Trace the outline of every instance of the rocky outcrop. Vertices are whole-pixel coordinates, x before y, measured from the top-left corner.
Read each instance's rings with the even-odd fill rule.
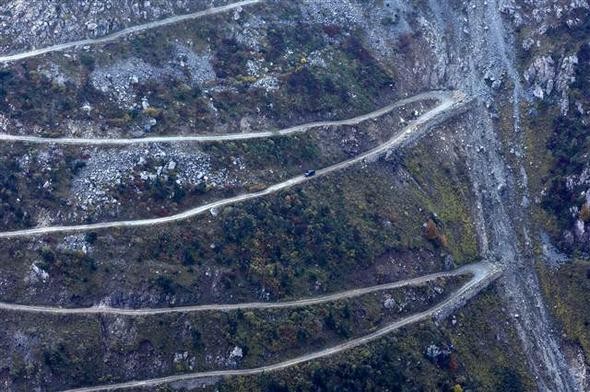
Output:
[[[222,5],[228,2],[224,0],[219,1],[195,0],[152,0],[148,1],[130,0],[114,0],[38,1],[9,0],[2,3],[0,15],[0,53],[8,53],[22,49],[49,45],[82,38],[92,38],[102,36],[133,25],[163,18],[178,14],[193,12],[216,5]]]
[[[536,98],[543,99],[551,94],[555,85],[555,64],[553,60],[550,56],[543,56],[535,59],[524,74],[524,77],[527,82],[531,84],[532,93]]]
[[[539,100],[543,100],[551,96],[552,92],[555,91],[559,94],[558,101],[559,108],[562,115],[567,115],[570,104],[570,85],[575,82],[575,66],[579,63],[576,54],[564,56],[557,67],[551,55],[542,56],[535,58],[524,74],[524,79],[529,85],[530,93]]]
[[[569,108],[570,99],[569,98],[570,85],[575,81],[575,65],[578,64],[578,59],[576,55],[570,55],[564,57],[561,63],[556,83],[557,89],[561,94],[559,102],[560,112],[561,110],[562,115],[567,115]]]

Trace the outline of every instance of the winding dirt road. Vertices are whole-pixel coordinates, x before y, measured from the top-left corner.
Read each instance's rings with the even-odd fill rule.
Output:
[[[85,308],[67,308],[51,306],[40,306],[15,304],[0,302],[0,310],[15,311],[29,313],[39,313],[59,315],[79,315],[100,314],[130,316],[150,316],[162,314],[214,311],[223,311],[257,309],[275,309],[299,307],[321,304],[364,295],[379,291],[420,285],[440,278],[458,276],[470,274],[476,277],[486,275],[492,268],[487,262],[467,265],[452,271],[441,272],[401,281],[345,291],[328,295],[285,302],[256,302],[232,304],[215,304],[161,308],[151,308],[129,309],[100,306]]]
[[[121,309],[108,307],[68,308],[0,303],[0,310],[61,315],[76,314],[108,314],[126,316],[144,316],[173,313],[209,311],[226,311],[240,309],[271,309],[308,306],[355,297],[379,291],[423,284],[438,278],[471,274],[473,278],[448,298],[432,308],[389,324],[373,333],[315,352],[281,362],[256,368],[199,372],[151,379],[75,389],[68,392],[86,392],[148,387],[203,378],[251,375],[280,370],[313,360],[326,357],[370,342],[408,325],[446,314],[464,303],[502,274],[502,270],[495,264],[483,262],[465,266],[453,271],[437,273],[393,283],[351,290],[319,297],[285,302],[269,303],[216,304],[165,308]],[[373,158],[420,137],[433,125],[466,106],[470,99],[461,92],[432,91],[400,101],[371,113],[345,120],[309,123],[282,130],[239,134],[195,136],[164,136],[160,137],[111,139],[65,138],[50,138],[0,134],[0,141],[43,144],[110,145],[121,145],[149,143],[205,142],[240,140],[289,135],[325,126],[353,125],[378,117],[406,104],[426,99],[437,99],[439,104],[412,122],[388,141],[356,157],[319,170],[315,177],[298,176],[271,186],[261,191],[241,195],[211,203],[170,216],[159,218],[97,223],[84,225],[42,227],[0,233],[0,238],[13,238],[47,234],[76,232],[112,228],[158,225],[183,220],[216,208],[268,195],[348,167],[365,160]],[[75,41],[8,55],[0,56],[0,63],[11,62],[78,47],[108,43],[131,34],[205,16],[226,12],[242,7],[260,3],[265,0],[246,0],[185,15],[176,16],[131,27],[100,38]]]
[[[312,353],[274,364],[250,369],[237,369],[190,373],[146,380],[136,381],[107,385],[89,387],[70,390],[66,392],[84,392],[107,391],[135,388],[150,387],[177,382],[188,381],[203,378],[253,375],[280,370],[310,361],[333,355],[368,343],[405,326],[431,318],[443,313],[451,311],[472,297],[501,275],[502,271],[494,264],[484,262],[464,267],[464,273],[472,273],[473,277],[470,281],[455,292],[447,299],[430,309],[407,317],[392,323],[370,334]]]
[[[430,127],[443,120],[468,104],[471,100],[464,93],[457,91],[443,93],[438,106],[426,112],[386,142],[353,158],[322,169],[317,170],[316,175],[312,177],[298,176],[277,184],[272,185],[261,191],[240,195],[206,204],[177,214],[165,217],[134,220],[116,221],[79,225],[39,227],[35,228],[4,232],[0,232],[0,238],[14,238],[56,233],[66,233],[90,231],[113,228],[149,226],[165,224],[183,220],[196,216],[212,209],[221,207],[269,195],[346,168],[362,161],[376,157],[390,150],[413,140],[428,131]],[[368,115],[362,116],[363,121],[378,117],[386,113],[386,111],[378,111]]]
[[[14,54],[0,56],[0,63],[4,63],[16,61],[38,56],[53,52],[63,51],[72,48],[102,44],[114,41],[128,35],[185,21],[200,18],[206,16],[227,12],[242,7],[257,4],[264,0],[244,0],[223,6],[215,7],[193,13],[175,16],[134,26],[126,28],[117,32],[101,37],[93,39],[87,39],[59,44],[43,48],[36,49]]]
[[[322,121],[303,124],[284,129],[273,131],[254,132],[217,135],[173,136],[163,136],[136,138],[78,138],[72,137],[54,138],[20,135],[0,134],[0,141],[29,143],[34,144],[56,144],[79,145],[122,145],[156,143],[202,142],[214,142],[244,140],[280,136],[286,136],[298,133],[303,133],[315,128],[337,126],[356,125],[367,120],[379,117],[390,112],[395,109],[413,103],[432,99],[441,101],[449,96],[449,91],[429,91],[401,100],[372,112],[348,119],[333,121]]]
[[[440,277],[472,274],[472,279],[447,299],[429,310],[412,315],[392,323],[370,334],[326,349],[274,364],[251,369],[225,370],[202,372],[108,385],[88,387],[74,390],[79,392],[88,391],[114,390],[147,387],[202,378],[257,374],[278,370],[338,353],[367,343],[405,326],[450,312],[473,296],[502,273],[495,265],[483,262],[466,266],[455,271],[443,272],[398,282],[347,291],[320,297],[285,302],[273,303],[216,304],[166,308],[122,309],[108,307],[70,308],[0,303],[0,309],[11,311],[64,315],[71,314],[108,314],[130,316],[145,316],[172,313],[210,311],[225,311],[239,309],[266,309],[308,306],[357,296],[383,290],[421,284]],[[365,160],[376,157],[388,151],[418,138],[429,130],[432,126],[465,107],[471,101],[466,95],[457,91],[445,92],[435,91],[407,99],[365,115],[346,120],[306,124],[275,132],[214,136],[209,141],[219,141],[286,135],[322,126],[351,125],[379,117],[402,105],[424,99],[437,99],[439,104],[416,119],[386,142],[353,158],[319,170],[314,177],[298,176],[260,191],[241,195],[207,204],[169,217],[67,226],[41,227],[0,233],[0,238],[13,238],[55,233],[76,232],[112,228],[158,225],[186,219],[212,209],[268,195],[348,167]],[[120,144],[116,140],[60,139],[63,143],[76,144]],[[187,141],[187,137],[180,136],[150,141],[143,139],[139,142]],[[54,139],[17,139],[16,141],[39,143],[55,143]],[[194,141],[204,141],[203,137],[194,136]],[[3,135],[0,140],[10,140],[8,135]],[[127,139],[123,142],[129,142],[135,139]]]

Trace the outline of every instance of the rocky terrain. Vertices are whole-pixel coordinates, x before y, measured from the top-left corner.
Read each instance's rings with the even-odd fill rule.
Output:
[[[0,41],[2,52],[7,53],[18,51],[24,48],[33,48],[52,45],[82,38],[97,38],[143,22],[147,22],[175,15],[199,11],[212,6],[227,4],[225,0],[194,0],[168,1],[164,0],[148,1],[85,1],[43,2],[3,1],[0,19],[0,25],[2,29],[2,37]]]
[[[278,192],[167,225],[0,239],[0,302],[36,305],[145,307],[294,299],[403,279],[486,259],[502,270],[504,276],[455,314],[411,326],[361,348],[266,375],[170,383],[171,390],[444,390],[589,391],[590,385],[589,283],[590,279],[590,146],[587,131],[590,120],[590,4],[585,0],[412,0],[268,0],[241,5],[216,14],[142,30],[108,42],[71,47],[0,64],[0,134],[0,203],[1,231],[169,216],[206,203],[263,189],[296,176],[345,161],[384,143],[437,105],[433,99],[407,104],[357,125],[320,127],[301,134],[237,141],[103,145],[19,141],[16,137],[107,139],[242,134],[283,129],[310,122],[350,119],[422,92],[455,89],[469,98],[465,108],[436,122],[424,136],[382,156]],[[247,368],[298,355],[363,334],[378,324],[377,306],[355,303],[338,308],[346,323],[302,311],[303,315],[239,314],[206,321],[175,317],[127,321],[39,315],[32,317],[6,311],[7,330],[0,339],[0,384],[7,390],[54,390],[181,374],[199,369]],[[35,1],[0,0],[0,58],[72,41],[104,37],[129,27],[225,5],[230,1]],[[413,294],[413,311],[443,292]],[[105,361],[99,367],[82,357],[100,345]],[[70,344],[82,336],[91,343],[81,348]],[[285,326],[285,320],[307,326],[298,330]],[[281,334],[290,337],[284,347],[276,346]],[[157,326],[174,325],[164,337]],[[171,347],[171,339],[182,341],[182,349]],[[312,342],[312,331],[326,333]],[[224,331],[217,341],[211,332]],[[61,330],[67,323],[81,327]]]

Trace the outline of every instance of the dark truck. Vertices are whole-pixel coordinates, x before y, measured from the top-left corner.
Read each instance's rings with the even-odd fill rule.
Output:
[[[308,170],[304,173],[304,177],[308,177],[307,178],[314,176],[316,173],[316,171],[315,170]]]

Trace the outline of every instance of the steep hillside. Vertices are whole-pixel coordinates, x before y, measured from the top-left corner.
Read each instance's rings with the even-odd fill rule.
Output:
[[[435,1],[413,0],[80,1],[0,0],[0,306],[5,326],[0,338],[0,390],[104,389],[270,391],[440,390],[445,391],[582,391],[590,389],[590,337],[584,309],[588,308],[590,205],[588,114],[590,110],[590,6],[586,0]],[[381,287],[394,282],[414,282],[394,288]]]

